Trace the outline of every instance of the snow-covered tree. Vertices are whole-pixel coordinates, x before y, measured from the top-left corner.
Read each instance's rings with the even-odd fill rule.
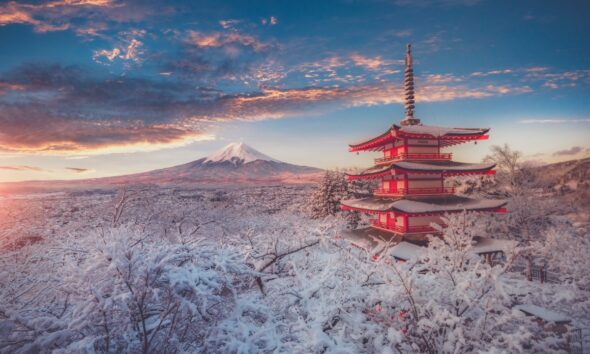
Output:
[[[349,194],[348,183],[344,174],[339,171],[333,171],[327,170],[317,188],[313,193],[309,205],[311,218],[322,218],[331,215],[336,215],[340,210],[340,201],[347,198]]]

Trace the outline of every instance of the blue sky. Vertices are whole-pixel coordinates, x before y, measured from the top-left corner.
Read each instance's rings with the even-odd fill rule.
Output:
[[[582,1],[401,0],[385,1],[183,1],[54,0],[40,1],[0,2],[0,181],[89,178],[143,171],[187,162],[206,155],[230,142],[241,141],[283,161],[326,168],[368,165],[373,155],[347,153],[347,144],[380,133],[403,117],[401,89],[405,43],[413,43],[417,98],[416,114],[424,124],[464,127],[492,127],[491,141],[454,148],[456,158],[478,162],[493,144],[510,144],[532,160],[550,162],[590,156],[590,45],[585,37],[590,31],[590,5]]]

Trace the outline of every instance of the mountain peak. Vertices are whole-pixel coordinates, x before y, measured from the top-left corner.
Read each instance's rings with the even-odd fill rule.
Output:
[[[236,164],[243,164],[258,160],[281,162],[268,156],[241,142],[234,142],[215,152],[205,159],[204,163],[217,163],[227,161]]]

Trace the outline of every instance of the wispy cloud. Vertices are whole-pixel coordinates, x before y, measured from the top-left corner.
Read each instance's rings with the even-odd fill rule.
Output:
[[[520,123],[527,124],[567,124],[586,123],[590,123],[590,119],[524,119],[526,120],[521,120]]]
[[[225,29],[229,29],[234,27],[240,23],[242,22],[242,21],[234,19],[228,19],[226,20],[220,20],[219,23],[221,27]]]
[[[268,17],[270,18],[265,18],[261,19],[261,24],[264,25],[268,25],[273,26],[278,24],[279,22],[277,18],[278,17],[272,16]]]
[[[582,147],[578,146],[574,146],[569,149],[563,150],[558,151],[553,154],[555,156],[567,156],[576,155],[584,150]]]
[[[202,48],[211,47],[216,48],[233,45],[238,45],[246,47],[250,47],[256,51],[261,51],[267,49],[269,45],[252,35],[244,34],[234,30],[227,32],[209,32],[207,33],[195,31],[190,31],[188,35],[188,42],[198,47],[204,47]]]
[[[96,170],[88,168],[70,167],[69,167],[64,168],[68,171],[78,174],[82,174],[94,172]]]
[[[47,171],[39,167],[33,166],[20,165],[16,166],[8,166],[4,165],[6,166],[0,166],[0,170],[11,171],[20,171],[39,172],[45,172]]]
[[[152,14],[154,10],[135,2],[125,2],[118,0],[63,0],[43,1],[33,2],[10,1],[0,5],[0,26],[15,24],[23,24],[32,26],[37,33],[49,32],[73,29],[77,34],[94,36],[98,35],[98,31],[104,28],[104,19],[114,22],[124,22],[137,20]]]

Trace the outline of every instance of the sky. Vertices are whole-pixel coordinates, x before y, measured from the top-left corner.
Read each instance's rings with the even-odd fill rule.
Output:
[[[44,0],[40,1],[0,1],[0,182],[27,180],[93,178],[139,172],[188,162],[205,156],[232,142],[241,141],[281,161],[324,168],[342,168],[368,166],[375,153],[349,154],[347,144],[380,134],[403,118],[402,86],[405,45],[411,42],[413,50],[416,93],[416,115],[424,124],[459,127],[491,127],[490,140],[452,148],[456,160],[479,162],[493,145],[507,144],[523,153],[526,160],[547,163],[590,156],[590,25],[590,3],[586,1],[401,0],[329,1],[204,1]]]

